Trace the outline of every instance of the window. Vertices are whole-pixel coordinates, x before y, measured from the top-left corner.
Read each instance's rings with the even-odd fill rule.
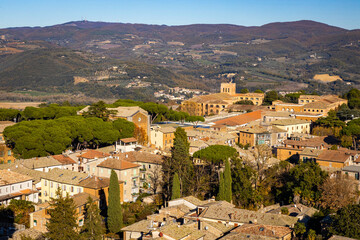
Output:
[[[80,193],[81,192],[81,188],[77,188],[77,192]]]
[[[22,184],[20,184],[20,189],[22,189]]]
[[[12,186],[12,190],[14,190],[14,186]]]
[[[108,170],[108,174],[111,174],[111,170],[109,168]]]
[[[45,180],[45,184],[43,185],[47,186],[47,180]]]
[[[11,150],[8,150],[8,151],[7,155],[10,156],[11,156]]]
[[[83,226],[83,220],[81,220],[83,219],[79,220],[79,226]]]
[[[151,165],[149,164],[148,168],[151,169]]]
[[[51,182],[50,185],[51,188],[53,188],[53,182]]]
[[[34,220],[33,223],[34,226],[37,226],[37,220]]]
[[[71,192],[74,192],[74,188],[75,187],[71,186]]]

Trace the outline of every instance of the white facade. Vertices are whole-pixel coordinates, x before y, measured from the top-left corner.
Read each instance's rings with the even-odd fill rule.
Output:
[[[32,179],[27,181],[10,184],[0,186],[0,204],[2,204],[6,205],[10,203],[11,199],[15,199],[19,200],[21,199],[29,201],[36,203],[38,202],[38,193],[33,191]]]

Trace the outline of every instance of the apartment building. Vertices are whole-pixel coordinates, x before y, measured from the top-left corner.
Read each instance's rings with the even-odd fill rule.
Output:
[[[119,180],[123,182],[123,202],[129,202],[136,201],[137,198],[140,191],[140,165],[131,162],[123,159],[117,156],[114,158],[110,158],[97,165],[97,167],[95,175],[101,177],[105,177],[110,178],[111,170],[114,170],[117,175]],[[130,153],[124,153],[126,158]]]
[[[0,205],[5,205],[9,204],[12,199],[32,201],[32,202],[37,203],[38,201],[38,191],[35,189],[33,189],[33,180],[31,177],[9,170],[0,170]]]

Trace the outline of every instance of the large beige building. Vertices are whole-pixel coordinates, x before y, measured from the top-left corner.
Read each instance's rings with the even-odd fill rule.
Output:
[[[311,122],[304,120],[289,118],[291,119],[282,119],[271,122],[272,125],[284,130],[287,132],[287,136],[289,137],[290,136],[294,133],[302,133],[309,134],[310,132],[310,128]]]
[[[298,100],[298,103],[286,103],[279,100],[272,103],[271,109],[277,112],[287,112],[294,113],[300,116],[295,118],[298,118],[311,120],[315,120],[322,116],[325,117],[330,110],[334,110],[343,104],[347,104],[348,101],[339,97],[335,95],[326,95],[322,96],[312,95],[301,95]]]
[[[97,166],[97,173],[94,175],[101,177],[105,177],[110,178],[112,168],[118,176],[119,180],[124,182],[124,189],[123,193],[124,197],[124,202],[129,202],[136,201],[139,193],[140,187],[140,178],[139,174],[141,165],[125,160],[129,157],[128,153],[123,153],[123,157],[122,160],[119,156],[114,158],[110,158],[104,161]]]
[[[264,93],[236,93],[236,83],[229,82],[231,83],[222,83],[220,89],[220,93],[217,93],[208,95],[198,96],[182,102],[181,105],[181,110],[186,112],[192,115],[204,116],[205,115],[214,115],[218,114],[222,112],[228,112],[229,108],[237,101],[252,101],[254,105],[262,105],[264,98]]]
[[[176,128],[171,126],[170,126],[155,125],[151,127],[151,145],[160,150],[170,150],[173,145],[174,135]]]

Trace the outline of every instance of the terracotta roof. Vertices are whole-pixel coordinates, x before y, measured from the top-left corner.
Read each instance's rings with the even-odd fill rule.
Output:
[[[331,150],[323,149],[317,159],[318,160],[325,161],[338,162],[345,163],[351,156],[351,154],[347,152],[339,150]]]
[[[5,170],[0,170],[0,186],[8,185],[32,180],[34,180],[30,177],[13,171]]]
[[[41,181],[41,177],[43,177],[47,175],[48,174],[47,172],[39,171],[27,168],[19,164],[15,163],[12,163],[8,164],[0,164],[0,169],[9,169],[14,172],[16,172],[23,175],[26,175],[33,179],[35,184]]]
[[[211,205],[205,210],[201,213],[199,217],[225,221],[230,221],[240,223],[248,223],[252,222],[252,223],[256,222],[259,224],[263,224],[281,226],[291,226],[296,223],[298,219],[294,217],[284,215],[265,213],[261,213],[253,211],[228,207],[224,207],[216,205]]]
[[[116,111],[116,113],[112,115],[118,117],[123,117],[125,118],[130,117],[137,113],[138,112],[140,112],[146,115],[148,115],[147,111],[137,106],[131,106],[129,107],[122,107],[112,108],[108,108],[108,110]]]
[[[329,104],[329,103],[319,100],[321,101],[318,101],[310,103],[304,105],[304,108],[308,108],[323,109],[327,109]]]
[[[326,142],[327,137],[325,136],[321,136],[323,137],[316,137],[304,140],[299,140],[301,141],[295,140],[285,140],[284,143],[286,145],[290,145],[306,147],[321,147],[319,146],[329,147],[329,145],[327,141]]]
[[[87,178],[80,181],[78,185],[84,187],[84,188],[99,189],[108,187],[110,182],[110,179],[108,178],[93,176],[88,178]],[[124,181],[119,181],[120,183]]]
[[[151,220],[149,220],[145,219],[147,220],[142,220],[138,222],[135,222],[135,223],[125,227],[120,230],[124,231],[139,232],[141,232],[145,233],[150,232]]]
[[[78,207],[82,206],[86,204],[89,197],[90,197],[94,200],[92,201],[97,201],[100,199],[95,196],[88,193],[82,192],[83,193],[79,193],[72,196],[73,199],[76,207]]]
[[[119,140],[123,142],[125,143],[136,142],[137,142],[137,139],[133,137],[129,138],[124,138]]]
[[[102,158],[109,157],[110,155],[110,154],[94,150],[88,149],[90,150],[86,150],[88,151],[78,156],[81,158],[91,159],[98,158]]]
[[[46,176],[42,177],[44,179],[50,180],[56,182],[63,183],[71,185],[78,185],[80,181],[88,177],[88,174],[86,173],[82,173],[64,169],[54,168],[55,169],[51,169]]]
[[[100,167],[112,169],[123,170],[140,167],[140,165],[124,160],[112,158],[111,158],[104,161],[98,165],[96,166]]]
[[[158,129],[157,130],[163,133],[172,133],[176,131],[176,128],[174,127],[168,126],[170,127],[162,127]]]
[[[232,117],[224,119],[215,122],[214,121],[215,125],[220,125],[218,124],[232,126],[243,125],[253,121],[261,119],[261,115],[262,111],[261,110],[257,110],[259,111],[256,111],[239,115]]]
[[[304,124],[309,123],[310,125],[310,122],[305,120],[291,118],[287,119],[282,119],[276,120],[270,123],[273,125],[285,126],[290,125]]]
[[[212,103],[227,104],[227,102],[222,101],[225,100],[232,100],[235,98],[233,97],[227,93],[216,93],[214,94],[204,95],[195,97],[185,101],[183,102],[187,102],[206,103]]]
[[[55,159],[51,156],[46,156],[48,157],[39,157],[28,159],[20,160],[16,160],[15,163],[20,164],[27,168],[32,169],[49,167],[56,166],[60,166],[62,165],[59,161]]]
[[[65,165],[70,164],[76,164],[76,161],[75,161],[66,155],[61,154],[59,155],[53,155],[52,157],[61,163]]]
[[[308,147],[304,149],[301,153],[301,155],[305,155],[309,156],[318,157],[322,151],[323,150],[311,148],[309,148]]]
[[[257,235],[269,237],[280,238],[284,237],[289,234],[291,234],[293,230],[288,227],[279,226],[275,226],[259,224],[245,224],[243,225],[238,227],[230,232],[248,234],[253,235]]]
[[[125,160],[131,162],[137,162],[148,163],[161,164],[163,160],[163,156],[146,152],[142,152],[132,151],[130,152],[115,154],[112,156],[116,157],[120,158],[118,159]]]

